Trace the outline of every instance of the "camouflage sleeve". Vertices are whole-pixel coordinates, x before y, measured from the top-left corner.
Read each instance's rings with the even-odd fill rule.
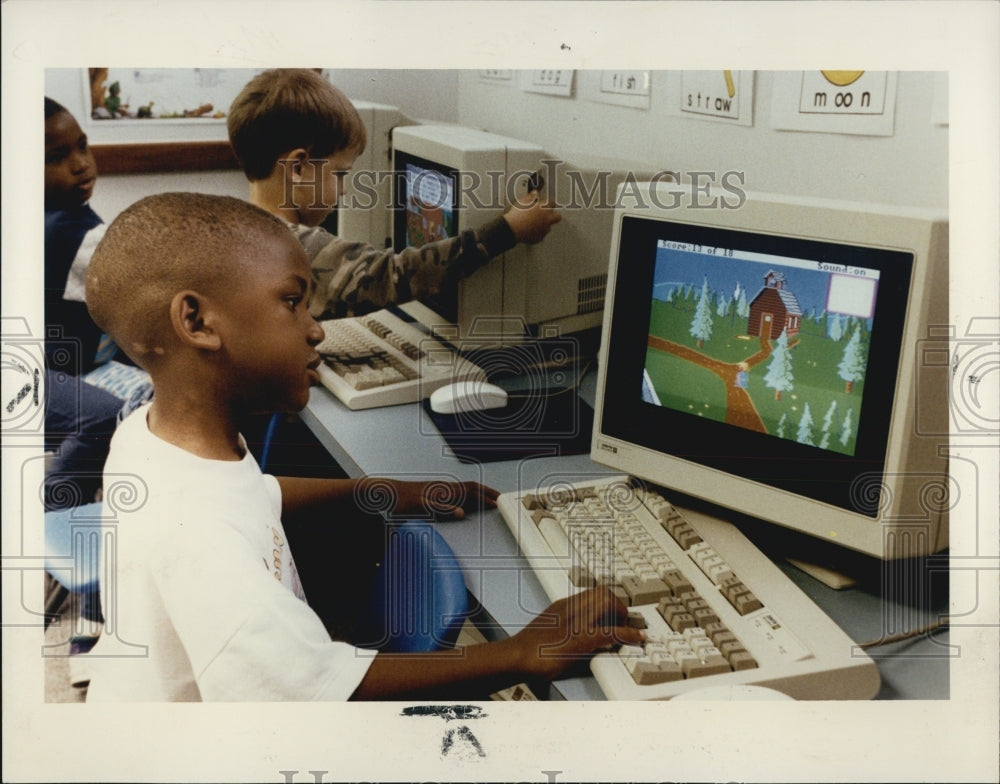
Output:
[[[310,259],[315,287],[309,310],[316,319],[352,316],[378,309],[389,304],[400,303],[435,293],[450,281],[469,275],[492,258],[514,246],[516,242],[507,222],[501,217],[487,223],[475,230],[466,230],[454,238],[428,244],[418,248],[406,248],[400,253],[342,239],[321,229],[294,227]]]

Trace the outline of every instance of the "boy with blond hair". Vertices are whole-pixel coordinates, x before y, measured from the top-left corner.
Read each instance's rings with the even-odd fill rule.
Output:
[[[309,309],[318,318],[350,316],[438,293],[442,287],[452,285],[518,243],[538,243],[561,217],[533,193],[526,203],[514,205],[505,215],[456,237],[396,253],[330,234],[320,225],[333,210],[343,190],[345,177],[367,142],[364,124],[350,100],[318,72],[307,69],[273,69],[257,75],[244,87],[231,106],[227,120],[230,141],[250,184],[250,201],[286,221],[301,242],[311,262],[316,286]]]
[[[249,412],[296,411],[306,404],[320,359],[315,349],[324,332],[305,307],[313,286],[307,256],[281,221],[244,201],[227,197],[173,193],[147,197],[128,208],[110,225],[87,270],[88,305],[95,321],[153,378],[153,402],[129,415],[115,433],[105,472],[137,476],[135,504],[117,513],[114,576],[101,588],[109,629],[93,653],[114,652],[114,637],[148,647],[145,657],[96,657],[87,701],[187,701],[379,699],[488,693],[531,678],[555,678],[596,651],[617,642],[639,643],[643,633],[624,624],[626,609],[605,589],[587,591],[554,605],[509,640],[413,656],[367,651],[331,637],[305,600],[283,525],[349,525],[354,499],[369,480],[278,478],[264,475],[248,452],[238,424]],[[396,515],[434,506],[423,483],[393,482]],[[453,488],[465,508],[495,504],[496,492],[472,481]],[[441,509],[446,516],[463,517],[463,507]]]

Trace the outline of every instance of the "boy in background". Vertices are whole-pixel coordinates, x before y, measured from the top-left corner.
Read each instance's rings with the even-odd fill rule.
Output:
[[[352,520],[353,500],[369,480],[277,478],[262,474],[239,433],[239,423],[248,413],[302,409],[315,382],[323,330],[306,309],[313,286],[308,258],[283,222],[242,200],[197,194],[163,194],[143,199],[124,211],[110,226],[88,270],[88,304],[94,319],[154,379],[153,402],[130,415],[115,433],[106,471],[140,476],[144,498],[119,514],[116,542],[117,571],[102,599],[116,602],[115,636],[149,647],[147,657],[96,658],[87,701],[294,700],[382,699],[474,693],[484,695],[530,678],[554,678],[613,642],[640,643],[644,633],[623,624],[627,610],[605,589],[587,591],[552,605],[545,613],[508,640],[414,656],[368,652],[331,637],[305,600],[283,525],[345,526]],[[432,506],[423,483],[395,482],[395,515]],[[471,507],[495,504],[496,492],[476,483],[463,483],[455,495]],[[442,512],[461,518],[464,510],[453,507]]]
[[[56,101],[45,97],[44,309],[46,366],[45,429],[53,454],[46,473],[44,500],[47,510],[93,502],[101,481],[101,473],[122,400],[80,378],[96,367],[101,333],[88,314],[85,299],[85,276],[90,257],[106,227],[89,204],[97,178],[96,164],[86,136],[71,113]]]
[[[517,205],[503,216],[456,237],[396,253],[330,234],[320,225],[336,206],[347,173],[367,142],[362,119],[348,98],[321,75],[309,69],[275,69],[258,74],[244,87],[231,106],[227,120],[230,143],[250,183],[250,201],[287,222],[301,242],[311,262],[316,287],[308,310],[319,319],[352,316],[433,294],[471,274],[494,257],[520,243],[538,243],[561,217],[550,205],[543,205],[534,193],[530,203]]]

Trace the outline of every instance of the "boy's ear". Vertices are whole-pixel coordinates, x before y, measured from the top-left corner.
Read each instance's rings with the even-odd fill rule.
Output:
[[[304,148],[299,147],[294,149],[283,155],[281,159],[286,167],[293,180],[296,181],[302,176],[302,168],[305,162],[309,160],[309,151]]]
[[[173,295],[170,306],[170,320],[175,333],[183,344],[196,348],[217,351],[222,345],[221,336],[215,328],[214,320],[211,316],[208,299],[194,290],[185,290]]]

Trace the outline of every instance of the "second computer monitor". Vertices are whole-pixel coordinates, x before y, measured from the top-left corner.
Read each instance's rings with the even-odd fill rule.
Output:
[[[460,126],[448,125],[424,125],[396,129],[393,135],[394,178],[394,246],[396,251],[459,235],[464,229],[475,229],[503,214],[512,202],[528,193],[545,156],[541,148],[528,142]],[[503,339],[523,333],[522,288],[512,277],[524,247],[515,247],[462,281],[451,280],[427,303],[448,320],[458,325],[461,337],[484,336]]]
[[[512,209],[530,188],[538,188],[540,198],[557,206],[562,219],[542,242],[534,245],[519,245],[447,290],[429,304],[457,325],[462,338],[495,336],[508,343],[534,336],[568,335],[601,325],[607,276],[607,264],[617,189],[624,181],[650,179],[650,167],[612,159],[550,154],[532,143],[460,126],[422,126],[397,128],[393,136],[395,191],[394,245],[397,250],[454,236],[466,229],[474,229]]]

